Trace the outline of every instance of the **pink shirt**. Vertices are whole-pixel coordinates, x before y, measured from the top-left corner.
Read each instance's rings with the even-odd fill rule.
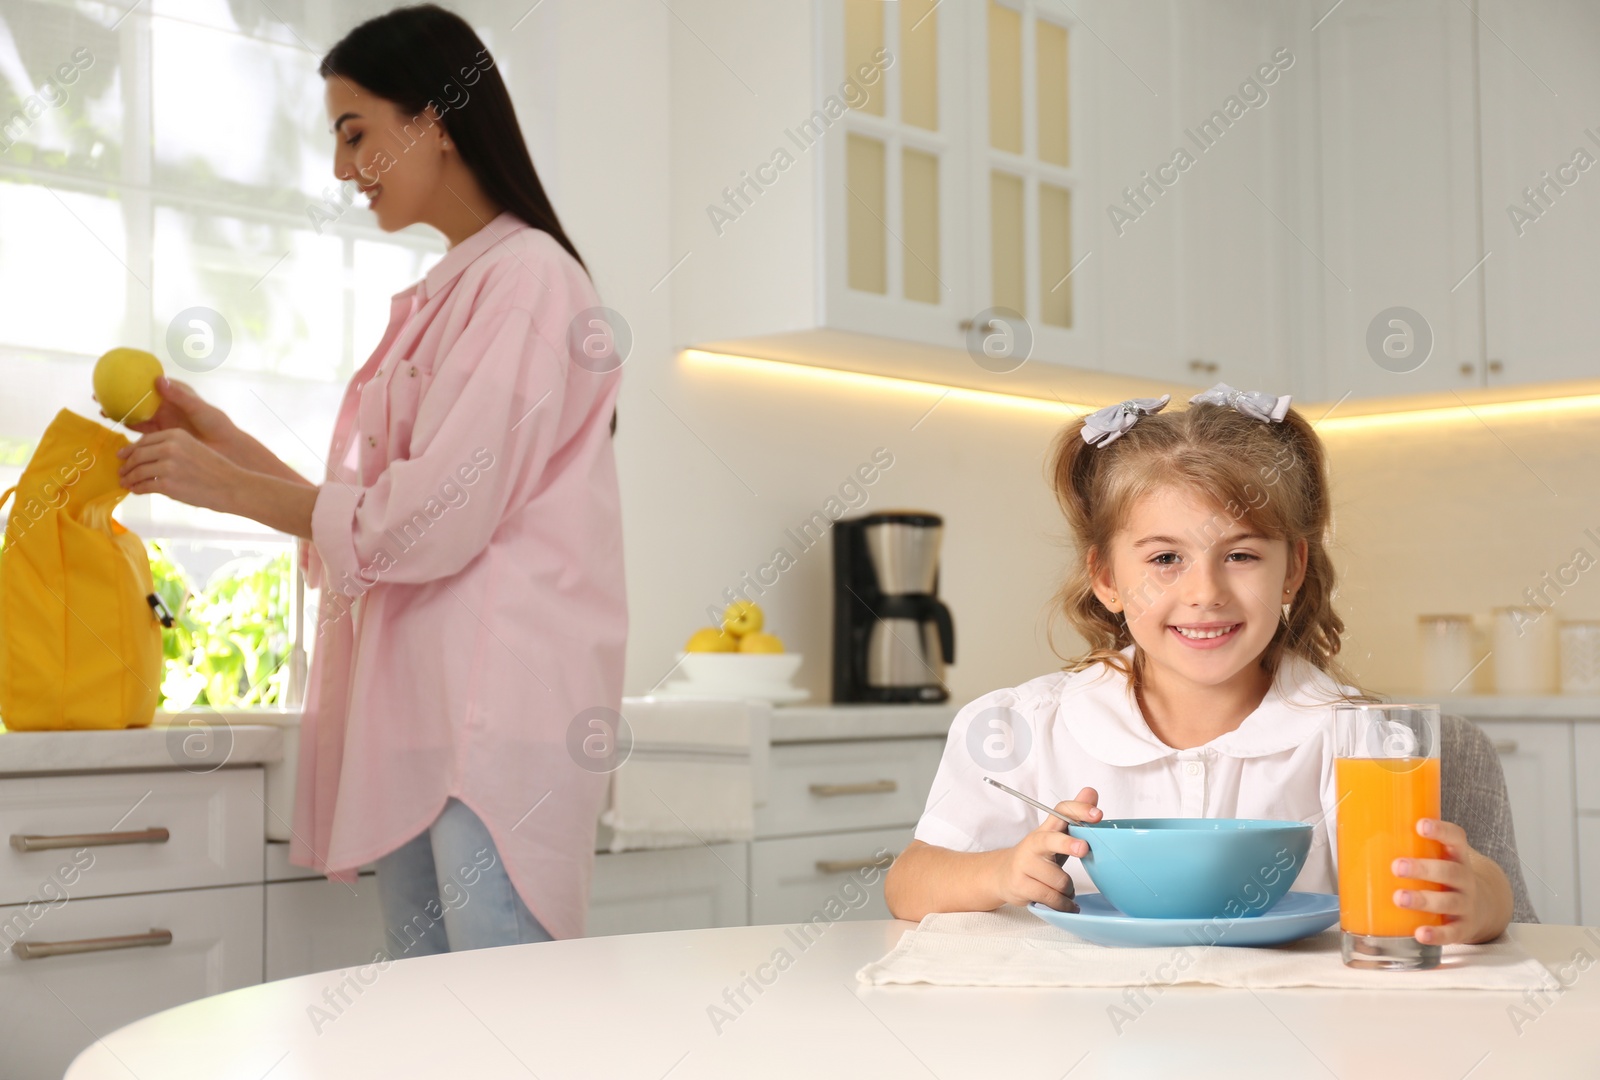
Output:
[[[547,234],[506,213],[450,250],[422,281],[393,297],[391,320],[382,341],[345,391],[303,558],[310,584],[323,591],[302,727],[291,859],[341,880],[425,830],[454,795],[486,823],[513,884],[534,915],[557,938],[582,936],[592,873],[595,827],[607,777],[578,767],[567,745],[573,719],[590,708],[621,709],[626,617],[619,493],[609,424],[621,377],[568,346],[573,316],[600,303],[583,269]],[[441,881],[462,869],[440,866]]]

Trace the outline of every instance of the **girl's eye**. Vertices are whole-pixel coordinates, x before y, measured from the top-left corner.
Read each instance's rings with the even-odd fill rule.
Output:
[[[1161,566],[1173,566],[1181,558],[1177,553],[1169,552],[1163,552],[1151,557],[1151,563]],[[1259,561],[1260,557],[1252,553],[1239,551],[1230,553],[1227,557],[1228,560],[1249,561]]]
[[[358,133],[353,136],[345,140],[346,145],[353,146],[357,144],[362,137],[360,133]]]

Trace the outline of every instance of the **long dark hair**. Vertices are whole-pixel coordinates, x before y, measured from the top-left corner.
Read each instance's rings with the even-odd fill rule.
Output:
[[[396,9],[356,26],[327,53],[319,67],[321,78],[344,76],[415,117],[432,105],[462,157],[490,199],[528,224],[549,234],[582,266],[583,260],[563,229],[533,165],[502,77],[477,33],[461,17],[432,3]]]

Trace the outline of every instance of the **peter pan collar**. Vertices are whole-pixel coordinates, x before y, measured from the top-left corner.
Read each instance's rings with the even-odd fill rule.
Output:
[[[1074,739],[1093,756],[1110,765],[1129,766],[1202,750],[1237,758],[1259,757],[1282,752],[1316,739],[1330,722],[1332,701],[1340,695],[1340,688],[1331,678],[1301,657],[1286,652],[1272,684],[1259,706],[1234,730],[1190,751],[1181,751],[1163,743],[1152,733],[1123,677],[1100,664],[1064,682],[1057,715]],[[1131,665],[1134,646],[1121,650]]]
[[[450,249],[425,276],[420,284],[420,299],[424,304],[462,274],[469,265],[517,231],[530,227],[510,211],[503,211],[483,227]]]

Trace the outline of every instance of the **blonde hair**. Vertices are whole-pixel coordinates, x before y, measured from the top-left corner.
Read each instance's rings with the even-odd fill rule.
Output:
[[[1071,659],[1055,647],[1054,619],[1048,639],[1071,673],[1102,663],[1126,676],[1131,693],[1143,683],[1144,653],[1136,645],[1131,666],[1120,650],[1134,643],[1125,617],[1107,610],[1093,591],[1091,554],[1104,561],[1114,537],[1126,526],[1136,501],[1154,490],[1175,487],[1190,490],[1231,520],[1207,524],[1204,543],[1217,543],[1237,521],[1266,536],[1288,541],[1292,558],[1296,540],[1307,541],[1306,578],[1262,656],[1261,669],[1274,678],[1286,652],[1300,656],[1339,683],[1360,688],[1336,660],[1345,626],[1332,603],[1336,575],[1326,545],[1331,519],[1325,450],[1319,437],[1301,414],[1291,407],[1281,424],[1255,420],[1228,406],[1201,403],[1182,410],[1146,415],[1111,443],[1096,447],[1082,440],[1083,418],[1066,426],[1058,436],[1050,460],[1050,481],[1079,553],[1055,598],[1053,614],[1062,615],[1089,644],[1089,652]]]

